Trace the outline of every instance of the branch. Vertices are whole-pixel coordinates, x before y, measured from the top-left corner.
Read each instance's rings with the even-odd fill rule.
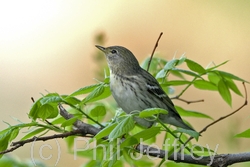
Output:
[[[174,99],[179,100],[188,104],[202,102],[204,102],[204,99],[197,100],[189,101],[178,97],[174,97],[170,99]]]
[[[136,151],[142,154],[160,158],[163,159],[163,158],[177,162],[189,163],[192,164],[209,165],[213,167],[225,167],[232,164],[237,163],[243,162],[250,161],[250,152],[235,154],[221,154],[213,156],[208,156],[194,157],[194,155],[190,155],[177,152],[175,152],[171,155],[168,158],[168,150],[163,150],[152,147],[147,145],[140,144],[135,147]],[[70,114],[60,105],[59,104],[60,113],[65,119],[69,119],[73,117],[74,116]],[[82,126],[86,127],[84,126],[89,125],[81,121],[77,121],[78,123],[79,124],[74,124],[76,127],[82,129],[81,125]],[[92,127],[92,130],[88,132],[94,132],[94,134],[96,134],[101,130],[95,127]]]
[[[10,149],[4,150],[5,151],[0,152],[0,156],[1,154],[5,154],[11,152],[28,143],[31,143],[37,141],[45,141],[57,138],[63,138],[74,135],[79,134],[81,134],[81,130],[73,130],[75,131],[68,132],[61,134],[55,134],[51,136],[39,137],[34,136],[33,138],[25,140],[23,140],[16,142],[12,142],[11,147]]]
[[[55,134],[51,136],[38,137],[34,136],[33,138],[16,142],[12,142],[11,147],[12,148],[0,152],[0,156],[1,154],[5,154],[11,152],[12,152],[25,144],[37,141],[44,141],[53,139],[58,138],[64,138],[70,136],[76,135],[80,135],[86,137],[88,137],[87,134],[94,136],[101,130],[97,128],[92,125],[88,124],[85,123],[79,120],[77,120],[74,124],[77,128],[78,129],[73,131],[60,134]],[[75,116],[72,116],[74,115],[68,113],[63,107],[61,104],[59,104],[60,114],[63,117],[67,120]],[[104,138],[102,139],[107,139],[105,138]]]
[[[225,167],[232,164],[237,163],[243,162],[250,161],[250,152],[234,154],[221,154],[213,156],[213,155],[208,156],[194,157],[193,153],[190,155],[178,152],[175,152],[168,156],[168,150],[163,150],[146,145],[140,144],[135,147],[136,151],[142,154],[160,158],[165,159],[171,160],[177,162],[189,163],[191,164],[208,165],[214,167]],[[57,138],[62,138],[74,135],[80,135],[84,137],[92,137],[102,130],[101,129],[89,124],[87,124],[79,120],[77,120],[73,125],[78,129],[73,131],[62,134],[56,134],[51,136],[39,137],[33,137],[32,139],[28,139],[23,141],[14,142],[11,144],[12,148],[4,151],[0,152],[0,154],[4,154],[13,151],[22,146],[28,143],[36,141],[44,141]],[[205,132],[207,128],[220,121],[234,114],[247,105],[247,93],[246,88],[244,82],[243,84],[245,92],[245,101],[243,105],[233,112],[227,115],[222,117],[208,125],[199,133]],[[73,117],[73,115],[68,113],[60,103],[59,105],[60,115],[66,119],[69,119]],[[87,136],[88,133],[91,136]],[[102,139],[108,139],[106,137]],[[191,139],[185,143],[190,141]]]
[[[75,127],[81,131],[83,137],[84,136],[87,134],[90,134],[94,136],[101,130],[94,126],[89,124],[87,124],[79,120],[77,120],[74,124]],[[74,117],[74,115],[70,114],[65,110],[61,104],[59,104],[60,115],[63,117],[67,120]]]
[[[158,43],[160,39],[163,34],[163,32],[161,32],[157,40],[153,50],[150,58],[148,64],[147,71],[148,71],[153,57],[153,55],[158,45]]]
[[[204,165],[214,167],[226,167],[233,164],[237,163],[250,161],[250,152],[234,154],[222,154],[216,155],[213,157],[207,156],[195,157],[192,155],[183,154],[175,152],[171,155],[168,157],[166,157],[168,152],[165,152],[168,150],[161,150],[156,148],[141,144],[136,147],[136,150],[141,153],[145,155],[149,155],[154,157],[163,158],[161,159],[165,158],[172,161],[186,163]]]

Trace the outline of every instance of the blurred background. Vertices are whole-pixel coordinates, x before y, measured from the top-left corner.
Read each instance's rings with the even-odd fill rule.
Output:
[[[98,34],[105,33],[105,46],[120,45],[130,49],[136,56],[140,62],[150,55],[160,32],[164,32],[156,52],[168,59],[179,57],[185,52],[188,58],[196,61],[205,67],[212,62],[219,64],[226,60],[231,60],[220,69],[234,74],[249,81],[250,61],[250,1],[220,1],[214,0],[206,1],[192,0],[188,1],[170,0],[146,1],[142,0],[132,1],[99,0],[93,1],[83,1],[79,0],[69,1],[64,0],[52,1],[46,0],[40,1],[0,1],[0,108],[1,120],[13,124],[18,123],[10,117],[15,117],[24,122],[29,122],[27,115],[32,104],[31,97],[37,99],[41,97],[40,93],[55,92],[62,94],[69,94],[78,89],[87,85],[95,83],[96,73],[100,70],[94,56],[97,52],[95,39]],[[225,120],[218,123],[206,131],[199,141],[200,145],[208,144],[212,150],[219,143],[218,153],[225,153],[250,151],[248,139],[236,138],[232,136],[249,128],[249,106],[245,106],[241,111]],[[201,91],[191,88],[183,97],[188,100],[205,99],[205,102],[188,105],[178,101],[173,101],[182,107],[206,113],[216,119],[231,112],[243,104],[244,98],[234,95],[232,108],[227,105],[217,93]],[[73,155],[68,154],[64,142],[60,141],[63,148],[61,158],[57,166],[67,166],[71,165],[78,166],[84,162],[82,158],[73,159]],[[10,154],[16,156],[23,160],[30,159],[30,144],[25,146]],[[195,129],[200,130],[212,120],[201,119],[187,119],[194,125]],[[39,159],[49,165],[54,165],[56,160],[47,161]],[[236,83],[244,94],[243,88],[240,82]],[[0,126],[1,130],[8,126],[2,122]],[[247,84],[248,93],[250,88]]]

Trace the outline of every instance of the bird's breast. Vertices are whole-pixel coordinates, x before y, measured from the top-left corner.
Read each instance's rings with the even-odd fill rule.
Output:
[[[136,110],[140,110],[142,109],[139,104],[138,101],[138,96],[137,94],[138,86],[137,84],[123,78],[111,74],[110,77],[110,86],[112,94],[117,103],[126,113],[130,113],[132,111]]]

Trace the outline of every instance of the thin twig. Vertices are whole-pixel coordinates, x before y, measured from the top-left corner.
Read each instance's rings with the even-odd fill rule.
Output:
[[[35,103],[35,101],[33,97],[31,97],[32,102]]]
[[[16,145],[15,147],[11,147],[10,149],[5,150],[1,152],[0,151],[0,155],[5,154],[11,152],[12,152],[22,146],[23,145]]]
[[[193,103],[204,102],[204,99],[197,100],[189,101],[178,97],[174,97],[170,99],[175,99],[186,103],[189,104]]]
[[[148,63],[147,71],[148,71],[153,57],[155,51],[158,45],[158,43],[160,39],[163,34],[163,32],[161,32],[157,40],[152,53]]]
[[[35,141],[46,141],[52,139],[59,138],[63,138],[74,135],[79,134],[81,134],[81,130],[76,130],[68,132],[67,132],[60,134],[55,134],[50,136],[46,136],[38,137],[34,136],[33,138],[25,140],[23,140],[16,142],[12,142],[11,146],[22,145]]]
[[[33,138],[25,140],[18,141],[16,142],[12,142],[11,147],[10,149],[5,150],[1,152],[0,151],[0,155],[3,154],[5,154],[11,152],[28,143],[29,143],[37,141],[45,141],[58,138],[63,138],[74,135],[78,134],[82,134],[81,131],[82,130],[73,130],[75,131],[68,132],[61,134],[55,134],[51,136],[47,136],[39,137],[34,136]],[[84,137],[86,137],[85,135]]]
[[[243,104],[237,109],[229,114],[221,117],[211,123],[206,126],[200,131],[199,132],[200,134],[204,132],[211,126],[217,123],[218,122],[219,122],[238,112],[240,110],[247,105],[248,101],[247,100],[248,96],[247,98],[247,91],[244,81],[243,84],[242,82],[245,94],[245,100]],[[184,144],[184,146],[190,141],[194,138],[192,137],[190,137]],[[181,149],[180,150],[181,152]]]

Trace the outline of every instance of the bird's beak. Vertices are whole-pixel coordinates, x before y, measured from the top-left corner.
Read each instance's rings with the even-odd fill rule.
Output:
[[[106,48],[98,45],[94,45],[103,52],[105,53],[106,49]]]

